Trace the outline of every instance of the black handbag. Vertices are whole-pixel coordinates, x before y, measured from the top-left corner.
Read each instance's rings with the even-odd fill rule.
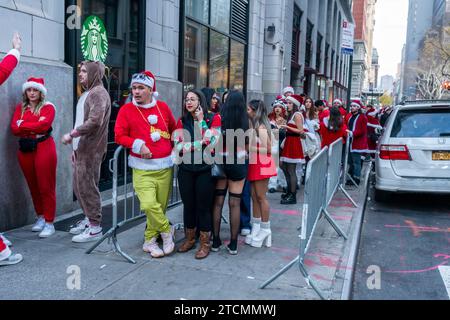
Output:
[[[226,175],[224,170],[223,165],[215,164],[213,164],[211,168],[211,176],[214,178],[218,179],[222,179],[226,178]]]
[[[37,148],[38,143],[38,139],[30,138],[20,138],[19,141],[19,150],[24,153],[29,153],[34,152]]]

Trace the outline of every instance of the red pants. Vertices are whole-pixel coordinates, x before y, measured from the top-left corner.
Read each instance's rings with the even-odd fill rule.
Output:
[[[38,144],[37,150],[33,152],[29,153],[18,152],[18,159],[30,190],[35,210],[38,216],[44,216],[47,223],[53,223],[56,211],[56,177],[57,157],[55,143],[52,137]]]

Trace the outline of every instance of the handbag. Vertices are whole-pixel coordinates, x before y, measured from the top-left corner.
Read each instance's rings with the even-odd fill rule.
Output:
[[[30,138],[20,138],[19,141],[19,150],[24,153],[29,153],[34,152],[37,148],[38,143],[38,139]]]
[[[213,164],[211,168],[211,176],[214,178],[221,179],[226,178],[226,175],[224,170],[223,165],[215,164]]]

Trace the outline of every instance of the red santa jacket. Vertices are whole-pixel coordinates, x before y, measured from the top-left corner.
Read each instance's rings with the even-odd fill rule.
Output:
[[[353,135],[352,141],[351,148],[350,152],[366,153],[368,152],[367,133],[367,117],[363,114],[360,113],[356,115],[348,117],[347,125],[350,131],[352,131],[352,137]],[[356,117],[355,121],[354,121],[352,126],[350,126],[350,120],[354,117]]]
[[[377,148],[377,141],[378,137],[376,134],[376,129],[382,129],[380,122],[377,116],[378,112],[373,108],[372,108],[368,110],[367,116],[368,124],[367,122],[368,130],[367,129],[368,137],[368,147],[371,152],[372,153],[376,153],[375,152]]]
[[[168,105],[164,102],[154,99],[151,104],[144,106],[138,106],[131,102],[121,107],[116,121],[115,130],[115,140],[117,144],[121,145],[130,150],[129,165],[131,168],[143,170],[161,170],[170,168],[174,165],[171,157],[172,149],[172,134],[176,128],[176,123],[172,112]],[[147,146],[152,154],[152,159],[143,159],[139,153],[143,144]]]
[[[340,138],[344,138],[343,139],[344,144],[345,144],[347,137],[347,126],[344,122],[342,126],[337,132],[333,131],[328,128],[328,122],[329,118],[328,117],[324,119],[324,122],[321,126],[319,131],[322,138],[322,148],[326,147],[324,146],[329,146],[334,142]]]
[[[12,49],[0,63],[0,85],[2,85],[8,78],[19,62],[20,58],[20,54],[18,50],[14,49]]]
[[[11,122],[11,129],[14,135],[19,137],[38,138],[43,135],[47,133],[51,127],[55,117],[55,107],[51,102],[47,102],[40,111],[39,115],[36,115],[29,110],[29,107],[24,113],[22,117],[22,104],[17,105]]]

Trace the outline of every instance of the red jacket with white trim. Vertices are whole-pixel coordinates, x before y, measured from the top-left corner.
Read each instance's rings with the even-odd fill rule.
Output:
[[[368,152],[367,133],[367,117],[363,114],[360,113],[355,116],[352,116],[348,118],[347,126],[352,133],[353,138],[352,139],[351,150],[349,151],[354,152],[364,153]],[[354,117],[356,117],[352,127],[350,125],[350,120]]]
[[[175,119],[171,110],[165,102],[154,100],[150,105],[144,106],[138,106],[131,102],[121,107],[116,121],[115,130],[115,139],[116,143],[130,150],[129,166],[135,169],[146,170],[161,170],[170,168],[174,165],[171,157],[172,149],[172,134],[176,128],[176,124]],[[152,159],[143,159],[140,154],[140,149],[144,143],[152,154]]]
[[[13,71],[18,64],[19,63],[20,55],[19,51],[16,50],[16,49],[12,49],[0,63],[0,85],[1,85],[6,81]]]
[[[43,135],[47,133],[51,127],[53,122],[55,118],[55,106],[48,102],[41,109],[39,114],[37,116],[33,113],[27,108],[22,117],[22,104],[17,104],[11,123],[11,129],[14,135],[20,137],[24,138],[25,137],[34,138],[38,135]]]

